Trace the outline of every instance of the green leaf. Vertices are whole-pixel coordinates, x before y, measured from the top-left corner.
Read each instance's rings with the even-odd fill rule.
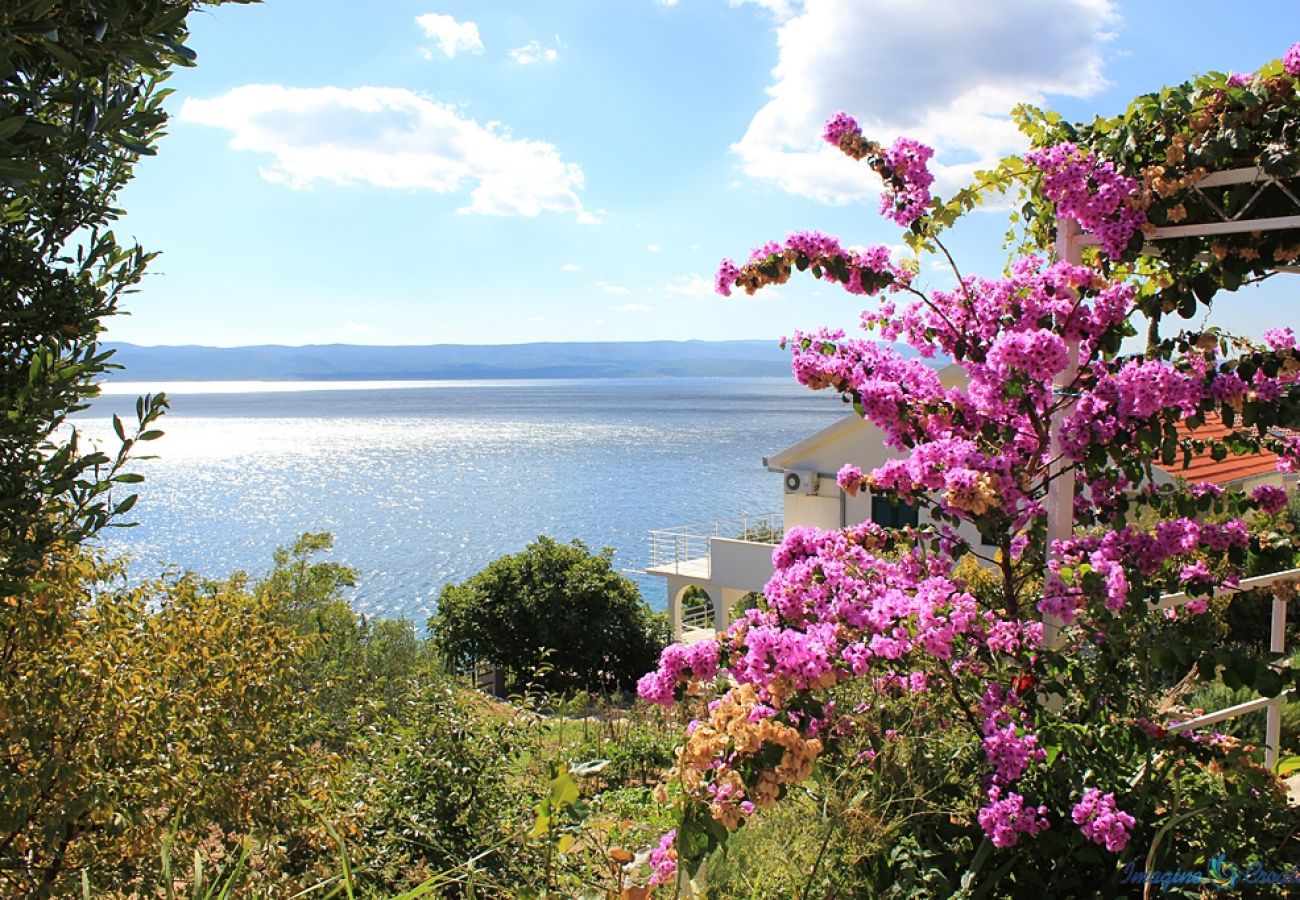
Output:
[[[578,799],[580,795],[578,787],[567,769],[558,772],[550,781],[551,788],[549,798],[552,808],[561,808],[573,805]]]
[[[27,117],[23,115],[18,115],[0,119],[0,140],[8,139],[19,132],[27,121]]]
[[[530,839],[536,839],[542,837],[549,831],[551,823],[551,817],[543,812],[543,805],[539,804],[536,808],[537,814],[533,826],[526,836]]]
[[[36,164],[9,159],[0,158],[0,178],[26,182],[36,180],[40,174],[40,169]]]

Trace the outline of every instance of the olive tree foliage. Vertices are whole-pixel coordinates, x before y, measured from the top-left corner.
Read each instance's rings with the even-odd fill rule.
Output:
[[[167,709],[169,686],[161,669],[151,681],[130,663],[152,640],[190,652],[197,647],[191,634],[174,645],[154,631],[191,618],[141,618],[151,600],[139,591],[107,592],[102,585],[113,578],[86,542],[132,509],[130,487],[141,478],[126,466],[139,443],[159,437],[155,422],[167,406],[164,396],[140,397],[133,423],[115,419],[116,447],[86,447],[67,419],[98,393],[97,383],[112,366],[98,341],[106,320],[143,276],[154,254],[113,234],[117,198],[141,157],[151,154],[166,122],[164,81],[173,66],[193,64],[186,21],[193,10],[225,0],[13,0],[0,4],[0,703],[0,880],[5,896],[50,894],[77,857],[107,833],[123,834],[135,827],[130,792],[148,787],[129,774],[136,765],[185,763],[168,756],[167,715],[152,723],[138,718],[144,709]],[[176,656],[175,665],[203,667],[203,658]]]
[[[121,212],[113,204],[141,156],[151,155],[166,121],[163,82],[174,65],[192,65],[195,53],[185,47],[188,14],[207,3],[188,0],[13,0],[0,5],[0,598],[21,610],[49,554],[68,550],[130,509],[134,500],[113,490],[139,478],[123,468],[136,442],[159,436],[153,425],[167,404],[162,395],[140,398],[135,423],[116,422],[119,444],[114,452],[85,447],[65,420],[96,394],[96,382],[112,365],[97,341],[105,318],[115,313],[124,294],[138,284],[154,254],[117,238],[111,226]]]
[[[611,548],[594,555],[580,539],[565,545],[543,535],[519,553],[501,557],[462,584],[446,586],[439,595],[437,614],[430,620],[430,629],[450,661],[462,667],[478,660],[504,669],[508,680],[518,685],[530,680],[546,690],[626,689],[654,663],[666,637],[662,622],[646,607],[635,584],[613,570]]]

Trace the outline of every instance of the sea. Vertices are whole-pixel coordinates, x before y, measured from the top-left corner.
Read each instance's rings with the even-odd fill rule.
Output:
[[[462,582],[501,555],[516,552],[540,535],[615,549],[614,565],[635,580],[652,608],[665,608],[663,579],[638,574],[649,562],[649,531],[780,511],[782,479],[764,468],[764,459],[851,412],[836,396],[799,387],[791,378],[679,378],[405,382],[201,382],[162,384],[114,382],[71,422],[86,439],[112,444],[112,414],[133,422],[136,396],[165,389],[172,407],[161,423],[165,436],[141,447],[156,457],[135,464],[144,477],[130,528],[109,529],[101,539],[111,553],[128,555],[131,579],[153,578],[171,567],[220,578],[241,570],[257,576],[269,570],[273,551],[305,532],[331,532],[335,548],[324,558],[354,566],[359,576],[349,601],[365,615],[409,619],[423,626],[445,584]]]

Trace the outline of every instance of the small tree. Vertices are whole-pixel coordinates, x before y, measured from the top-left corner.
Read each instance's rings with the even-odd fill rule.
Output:
[[[483,660],[503,669],[510,680],[518,684],[529,678],[548,690],[627,688],[653,663],[664,640],[663,629],[640,597],[637,587],[612,569],[612,548],[593,554],[580,539],[566,545],[542,535],[521,553],[504,556],[462,584],[445,586],[439,597],[439,609],[429,625],[450,660],[460,666]]]

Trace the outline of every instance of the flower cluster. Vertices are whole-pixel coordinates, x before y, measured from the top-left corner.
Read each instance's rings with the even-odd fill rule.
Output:
[[[1117,808],[1113,793],[1102,794],[1098,788],[1090,788],[1072,810],[1072,820],[1090,840],[1105,847],[1110,852],[1120,852],[1127,846],[1135,820],[1131,815]]]
[[[999,728],[992,721],[986,722],[983,746],[989,765],[994,768],[995,781],[1004,784],[1019,780],[1031,763],[1045,760],[1045,752],[1038,744],[1038,737],[1011,722]]]
[[[1292,351],[1297,350],[1297,340],[1296,336],[1290,327],[1275,329],[1271,329],[1264,331],[1262,338],[1264,345],[1269,349],[1275,352]]]
[[[1289,75],[1300,77],[1300,43],[1295,43],[1286,52],[1282,58],[1284,70]]]
[[[910,284],[913,275],[910,271],[892,263],[888,247],[878,245],[862,249],[846,249],[835,238],[816,232],[799,232],[788,236],[784,244],[770,243],[755,249],[744,266],[737,266],[732,260],[724,260],[720,265],[715,282],[716,290],[724,296],[730,296],[732,289],[738,286],[750,294],[767,285],[784,284],[795,270],[811,270],[815,277],[825,277],[842,284],[850,294],[873,295],[884,289],[897,290]]]
[[[833,145],[852,158],[858,160],[880,152],[879,145],[865,139],[860,127],[854,118],[844,111],[839,111],[828,120],[823,131],[823,140]]]
[[[980,826],[995,847],[1004,848],[1016,846],[1022,834],[1035,835],[1049,828],[1050,824],[1046,818],[1048,810],[1045,806],[1032,807],[1026,804],[1024,798],[1019,793],[1009,792],[1004,798],[1000,788],[995,785],[989,788],[987,793],[988,803],[978,811],[977,818]]]
[[[675,846],[677,834],[677,829],[672,829],[663,835],[657,846],[650,851],[649,862],[651,870],[651,876],[648,883],[650,887],[654,887],[670,883],[676,875],[677,867],[677,855]]]
[[[764,692],[751,683],[733,688],[710,705],[709,719],[694,723],[684,746],[677,751],[684,790],[707,804],[712,817],[732,831],[758,808],[770,809],[787,786],[809,778],[814,762],[823,750],[822,739],[803,735],[799,729],[788,723],[791,713],[780,713],[781,688]],[[780,748],[775,766],[761,769],[748,783],[743,773],[749,761],[767,748]]]
[[[881,213],[903,227],[908,227],[925,213],[931,199],[930,187],[935,179],[926,166],[933,155],[933,149],[914,140],[900,137],[893,145],[881,153],[878,170],[886,184],[886,190],[882,195],[880,205]]]
[[[909,227],[924,214],[931,200],[930,188],[934,179],[927,166],[934,153],[933,149],[910,138],[901,137],[886,149],[864,137],[861,128],[854,118],[844,111],[839,111],[828,120],[823,131],[823,139],[855,160],[865,159],[882,179],[885,187],[880,204],[880,213],[903,227]]]
[[[672,644],[662,651],[658,669],[639,678],[637,689],[639,696],[649,702],[670,707],[675,700],[678,687],[692,681],[711,682],[717,674],[719,649],[718,642],[711,640],[704,640],[688,644]]]
[[[1025,160],[1043,172],[1042,190],[1044,195],[1056,205],[1058,214],[1076,220],[1081,227],[1095,235],[1108,256],[1117,258],[1123,255],[1131,239],[1146,223],[1146,212],[1137,204],[1138,182],[1118,172],[1114,165],[1071,143],[1066,142],[1026,153]]]
[[[1055,542],[1040,611],[1068,622],[1073,621],[1082,603],[1088,599],[1098,599],[1110,613],[1120,613],[1130,601],[1131,573],[1146,577],[1154,576],[1173,561],[1183,560],[1182,564],[1174,568],[1184,582],[1192,581],[1199,587],[1207,587],[1216,582],[1202,561],[1192,558],[1197,553],[1219,554],[1232,548],[1245,548],[1249,542],[1248,528],[1242,519],[1231,519],[1223,523],[1202,522],[1183,517],[1161,521],[1151,530],[1132,527],[1110,530],[1102,536],[1090,536]],[[1090,572],[1100,576],[1091,597],[1084,587]],[[1073,573],[1066,577],[1067,568]]]
[[[1260,485],[1251,492],[1251,497],[1258,505],[1261,510],[1269,514],[1276,514],[1286,508],[1290,497],[1285,490],[1271,485]]]
[[[1212,345],[1205,350],[1197,346],[1175,359],[1096,360],[1082,373],[1080,398],[1063,425],[1062,444],[1073,459],[1084,459],[1091,447],[1122,443],[1140,430],[1163,430],[1163,423],[1191,418],[1216,405],[1240,412],[1246,404],[1274,404],[1300,387],[1300,359],[1287,342],[1294,342],[1288,330],[1278,329],[1267,333],[1269,349],[1257,349],[1248,368],[1239,360],[1219,360]],[[1195,428],[1188,426],[1186,441],[1200,440]]]
[[[797,381],[815,390],[829,387],[852,396],[862,407],[864,416],[884,432],[887,444],[900,449],[912,446],[924,433],[908,415],[909,410],[922,403],[938,403],[947,396],[936,372],[919,359],[904,359],[896,349],[869,341],[845,341],[843,331],[822,330],[811,334],[796,332],[788,341],[792,354],[792,371]]]

